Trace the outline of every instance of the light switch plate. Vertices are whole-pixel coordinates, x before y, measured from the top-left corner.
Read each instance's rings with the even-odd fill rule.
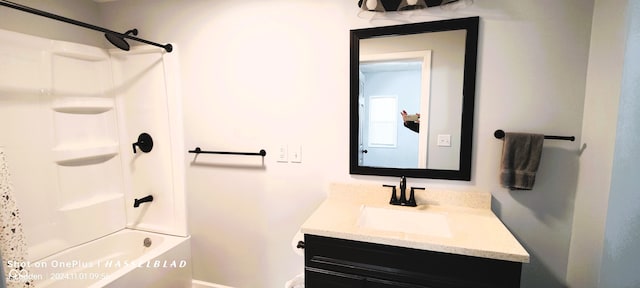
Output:
[[[446,147],[451,147],[451,135],[447,134],[439,134],[437,137],[437,146]]]
[[[282,144],[281,146],[280,144],[278,151],[278,155],[277,162],[285,163],[288,162],[288,149],[287,145]]]

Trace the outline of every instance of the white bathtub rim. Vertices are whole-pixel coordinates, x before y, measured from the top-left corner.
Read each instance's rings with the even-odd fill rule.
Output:
[[[191,237],[190,235],[182,235],[167,233],[163,233],[155,231],[128,227],[124,227],[120,229],[107,234],[95,239],[75,245],[64,250],[49,254],[46,255],[37,259],[29,259],[28,262],[37,262],[42,261],[58,254],[70,250],[85,246],[95,241],[114,235],[118,233],[126,233],[126,231],[134,231],[155,234],[165,236],[175,237],[187,239]]]
[[[129,230],[143,232],[147,232],[149,233],[162,235],[174,237],[185,238],[191,238],[190,234],[184,234],[168,232],[161,232],[156,230],[152,230],[154,229],[153,227],[148,229],[143,226],[125,226],[125,227],[117,231],[118,232],[124,230]]]
[[[173,235],[154,232],[145,231],[133,229],[126,228],[120,231],[128,230],[134,233],[155,234],[160,236],[169,237],[169,239],[164,239],[160,246],[161,247],[157,247],[148,253],[146,253],[136,260],[137,263],[145,263],[160,256],[166,252],[171,248],[177,247],[179,245],[189,240],[192,236],[185,236],[187,237]],[[98,281],[89,287],[103,287],[128,273],[137,268],[136,266],[129,266],[118,270],[99,281]],[[187,265],[191,265],[188,262]]]
[[[193,279],[192,282],[192,288],[234,288],[234,287],[222,285],[204,281]]]
[[[185,237],[125,228],[96,239],[73,247],[48,256],[35,261],[31,261],[31,263],[42,262],[52,263],[54,261],[63,261],[59,263],[68,262],[69,259],[77,260],[83,263],[88,263],[100,258],[98,257],[92,257],[92,259],[76,259],[74,253],[82,252],[83,250],[90,251],[95,250],[100,247],[98,242],[108,238],[122,236],[127,237],[127,234],[133,234],[133,237],[148,236],[152,238],[161,238],[161,241],[154,241],[156,245],[152,244],[152,248],[135,258],[135,263],[145,263],[159,257],[174,248],[188,241],[191,237],[189,236]],[[132,265],[123,265],[110,272],[107,276],[92,283],[89,287],[102,287],[112,282],[139,267]],[[36,274],[45,276],[49,274],[82,273],[80,270],[67,270],[63,268],[56,270],[49,271],[47,266],[42,270],[35,270]],[[190,256],[186,259],[176,259],[176,261],[184,260],[190,262]],[[100,256],[110,255],[108,249],[104,255],[97,255]],[[51,279],[46,279],[43,283],[50,283]],[[136,245],[141,243],[133,244],[126,243],[126,245]],[[191,263],[187,263],[188,267]]]

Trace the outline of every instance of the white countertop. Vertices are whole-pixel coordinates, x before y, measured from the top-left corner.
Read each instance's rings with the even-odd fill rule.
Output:
[[[305,222],[301,228],[301,233],[359,241],[440,252],[527,263],[529,262],[529,255],[526,251],[490,209],[490,201],[491,197],[489,193],[446,191],[416,191],[417,207],[405,207],[389,205],[390,188],[383,188],[378,185],[346,184],[332,184],[330,195]],[[440,214],[445,216],[450,230],[450,237],[445,237],[380,230],[358,226],[361,209],[365,206],[404,211],[425,212]]]

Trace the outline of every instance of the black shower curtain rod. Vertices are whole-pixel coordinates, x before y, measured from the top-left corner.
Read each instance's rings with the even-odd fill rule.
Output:
[[[151,45],[163,48],[168,52],[172,52],[173,48],[171,44],[160,44],[143,39],[132,36],[128,34],[124,34],[117,32],[104,28],[65,17],[19,4],[9,1],[4,0],[0,0],[0,5],[11,8],[45,17],[75,25],[105,33],[105,35],[112,35],[118,37],[122,39],[125,38]],[[122,50],[128,50],[127,48]]]

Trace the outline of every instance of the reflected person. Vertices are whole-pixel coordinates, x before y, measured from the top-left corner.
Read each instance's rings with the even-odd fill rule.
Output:
[[[403,121],[405,127],[417,133],[419,133],[420,112],[412,115],[408,115],[406,111],[402,110],[401,114]]]

